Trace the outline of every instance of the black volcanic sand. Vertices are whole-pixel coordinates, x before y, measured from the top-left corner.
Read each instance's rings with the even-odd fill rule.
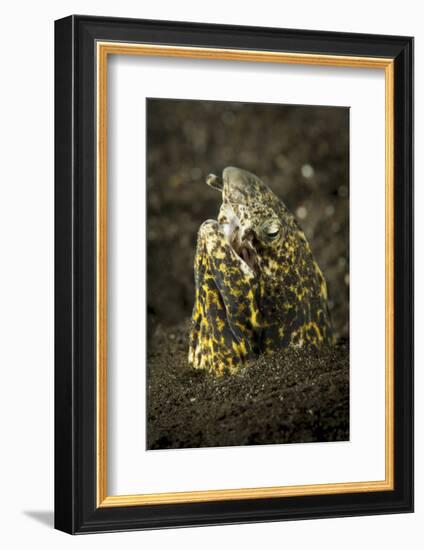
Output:
[[[220,174],[225,166],[232,165],[252,171],[266,182],[296,216],[308,239],[313,253],[327,280],[329,295],[329,306],[337,341],[347,341],[349,336],[349,252],[348,241],[349,219],[349,109],[222,102],[150,99],[147,104],[147,208],[148,392],[148,448],[165,448],[343,440],[348,439],[348,350],[344,344],[321,354],[284,350],[279,355],[263,357],[239,375],[217,379],[207,373],[191,370],[187,363],[189,322],[194,302],[194,279],[193,266],[198,228],[205,219],[216,218],[221,202],[220,194],[204,184],[209,172]]]
[[[319,352],[291,350],[285,350],[273,355],[262,356],[253,364],[234,375],[228,375],[218,378],[204,371],[192,369],[187,366],[187,339],[188,325],[155,330],[153,351],[148,355],[148,449],[160,449],[307,442],[340,441],[349,440],[349,369],[347,345],[344,341],[333,348]]]

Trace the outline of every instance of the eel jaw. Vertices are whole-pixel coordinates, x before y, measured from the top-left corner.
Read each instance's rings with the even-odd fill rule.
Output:
[[[218,220],[218,222],[222,228],[227,241],[235,253],[256,277],[259,274],[260,268],[257,251],[254,246],[254,230],[242,228],[239,219],[229,204],[222,206]]]
[[[233,235],[233,237],[230,243],[234,251],[241,259],[250,269],[256,277],[259,273],[259,264],[257,252],[252,242],[254,240],[249,236],[240,238],[240,232],[238,229]]]

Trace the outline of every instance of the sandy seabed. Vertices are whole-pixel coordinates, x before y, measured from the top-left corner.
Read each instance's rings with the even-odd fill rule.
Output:
[[[152,449],[207,447],[336,441],[349,440],[349,366],[347,342],[343,341],[333,348],[320,351],[286,349],[274,354],[260,356],[255,363],[243,369],[237,375],[228,375],[218,378],[204,371],[189,368],[187,364],[188,322],[179,326],[157,330],[151,342],[148,360],[148,425],[147,448]]]

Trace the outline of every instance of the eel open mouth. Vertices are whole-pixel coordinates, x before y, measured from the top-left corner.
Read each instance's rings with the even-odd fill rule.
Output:
[[[231,246],[236,253],[248,266],[252,270],[255,275],[259,275],[259,265],[257,253],[251,241],[245,239],[241,242],[236,239]]]
[[[255,236],[252,230],[245,230],[241,227],[238,219],[234,212],[228,208],[226,213],[226,217],[225,221],[221,222],[227,241],[237,255],[249,268],[255,276],[259,274],[260,267],[259,264],[257,251],[254,245]]]

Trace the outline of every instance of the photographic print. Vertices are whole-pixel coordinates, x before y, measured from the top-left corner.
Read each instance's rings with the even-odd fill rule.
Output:
[[[161,449],[318,442],[349,440],[349,108],[150,98],[147,102],[147,261],[148,339],[147,362],[147,449]]]

